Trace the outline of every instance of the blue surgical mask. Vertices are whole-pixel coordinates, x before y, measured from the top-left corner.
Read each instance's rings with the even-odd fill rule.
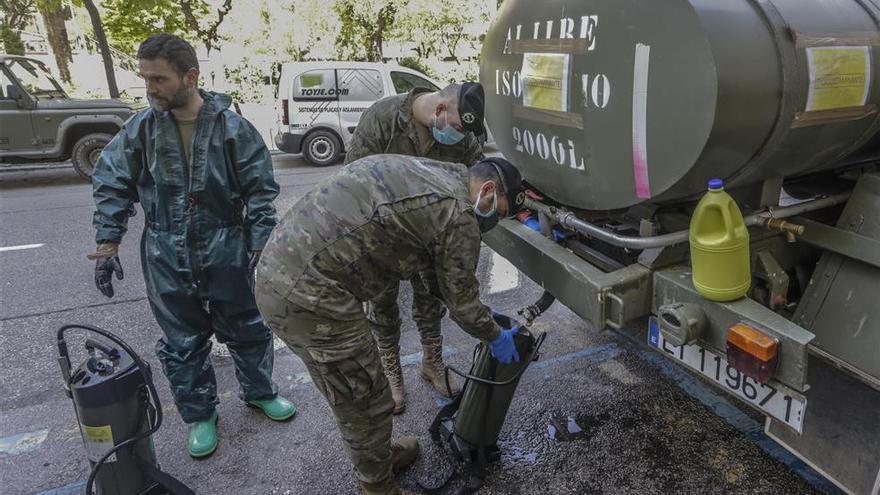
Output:
[[[497,191],[493,191],[493,199],[492,206],[489,212],[485,213],[482,212],[479,207],[479,203],[482,198],[482,191],[478,196],[473,206],[478,222],[481,233],[486,233],[497,225],[499,221],[497,210]]]
[[[434,116],[432,128],[432,133],[435,140],[442,145],[454,145],[460,142],[465,136],[465,134],[458,131],[453,127],[448,124],[448,119],[447,112],[444,110],[444,118],[445,122],[442,128],[438,125],[438,120],[437,116]]]

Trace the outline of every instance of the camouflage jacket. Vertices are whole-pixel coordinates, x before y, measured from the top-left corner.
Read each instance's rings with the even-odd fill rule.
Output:
[[[364,317],[362,303],[374,298],[389,285],[410,278],[423,271],[432,271],[436,273],[435,294],[444,300],[454,321],[476,338],[490,340],[498,336],[500,329],[479,299],[479,284],[476,275],[481,239],[478,223],[469,198],[467,169],[461,165],[398,155],[381,155],[360,160],[320,184],[296,203],[274,230],[265,248],[257,274],[258,283],[266,284],[293,303],[322,317],[339,320],[353,320]]]
[[[408,93],[387,97],[372,105],[362,116],[347,149],[345,163],[347,164],[369,155],[392,153],[413,156],[420,156],[444,162],[462,163],[470,166],[483,157],[482,148],[472,132],[467,132],[464,139],[455,145],[450,146],[442,145],[430,138],[432,142],[426,154],[421,153],[422,146],[413,116],[413,101],[418,94],[431,91],[425,88],[415,88]]]

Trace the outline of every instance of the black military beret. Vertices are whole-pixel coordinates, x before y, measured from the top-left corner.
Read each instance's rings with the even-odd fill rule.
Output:
[[[484,125],[484,109],[485,97],[482,85],[478,83],[466,82],[462,84],[459,96],[458,108],[460,120],[464,129],[472,132],[476,136],[480,136],[486,133]]]
[[[512,217],[519,213],[523,207],[526,197],[521,174],[517,168],[510,162],[500,157],[487,157],[480,161],[491,163],[495,168],[501,180],[509,206],[508,217]]]

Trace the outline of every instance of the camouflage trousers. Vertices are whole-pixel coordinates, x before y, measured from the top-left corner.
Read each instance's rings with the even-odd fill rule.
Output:
[[[380,483],[392,478],[391,445],[393,403],[389,386],[365,317],[352,321],[332,320],[315,314],[288,301],[266,284],[256,286],[257,303],[268,325],[303,361],[315,385],[328,402],[337,422],[346,450],[360,480],[367,483]]]
[[[401,321],[398,303],[399,283],[395,283],[367,304],[367,318],[380,351],[384,352],[398,349],[401,333]],[[433,295],[427,285],[434,280],[432,272],[425,272],[409,280],[413,290],[412,315],[418,329],[422,342],[438,342],[441,338],[441,321],[446,312],[445,304],[442,300]]]

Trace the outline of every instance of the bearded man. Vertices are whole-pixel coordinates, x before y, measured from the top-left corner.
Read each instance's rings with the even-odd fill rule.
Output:
[[[164,334],[155,349],[170,384],[177,409],[190,428],[188,450],[193,458],[211,455],[218,446],[216,378],[210,361],[211,335],[227,345],[234,362],[242,400],[278,422],[293,417],[296,407],[278,394],[272,379],[273,339],[256,306],[253,290],[253,270],[277,220],[273,202],[280,189],[273,177],[271,156],[256,128],[229,108],[231,97],[198,89],[199,65],[193,46],[177,36],[157,33],[142,43],[138,51],[139,67],[151,106],[132,117],[103,151],[93,175],[97,251],[88,257],[95,260],[95,285],[106,297],[113,297],[112,276],[124,278],[117,248],[126,232],[130,206],[139,201],[146,217],[141,243],[141,262],[149,304]]]

